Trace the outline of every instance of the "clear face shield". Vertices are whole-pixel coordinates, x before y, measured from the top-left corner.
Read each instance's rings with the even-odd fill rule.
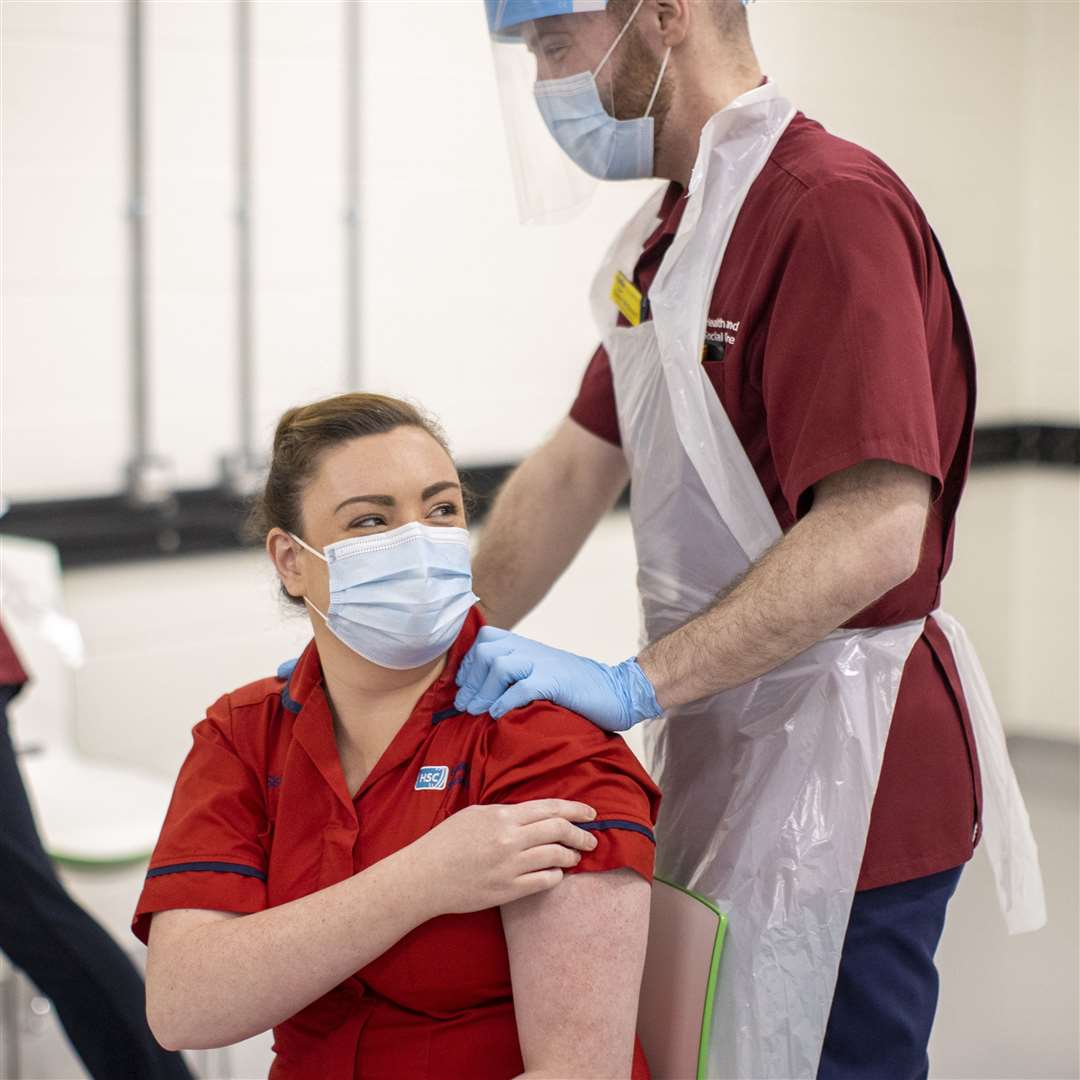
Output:
[[[556,223],[574,217],[589,201],[600,179],[635,179],[653,176],[654,123],[652,114],[671,50],[659,61],[648,52],[635,34],[628,34],[643,0],[639,1],[621,27],[606,13],[607,0],[485,0],[490,34],[520,218],[528,223]],[[616,65],[612,59],[621,43]]]

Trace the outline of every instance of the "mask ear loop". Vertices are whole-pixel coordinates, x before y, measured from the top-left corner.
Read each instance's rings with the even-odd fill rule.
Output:
[[[328,616],[324,613],[305,596],[301,599],[310,607],[323,619],[324,623],[328,624]]]
[[[288,535],[295,541],[308,551],[319,558],[328,563],[328,560],[324,554],[314,549],[295,534],[289,532]]]
[[[328,560],[324,554],[314,549],[295,534],[289,532],[288,535],[302,547],[328,564]],[[303,596],[302,598],[306,604],[314,610],[323,620],[328,626],[328,616],[309,600],[307,596]]]
[[[638,0],[638,3],[595,69],[591,72],[594,78],[606,63],[622,38],[626,33],[645,0]]]
[[[627,31],[645,1],[639,0],[637,4],[624,25],[592,73],[594,79],[613,53],[618,44]],[[649,117],[658,94],[660,85],[671,55],[672,48],[670,45],[666,51],[650,98],[643,118]],[[611,89],[611,108],[609,112],[614,116],[614,85]]]

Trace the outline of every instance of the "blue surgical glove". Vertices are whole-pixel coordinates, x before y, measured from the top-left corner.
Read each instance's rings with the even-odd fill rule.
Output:
[[[475,716],[488,711],[494,719],[538,699],[546,699],[582,715],[607,731],[626,731],[638,722],[661,715],[652,684],[633,657],[614,667],[545,645],[502,629],[483,627],[455,676],[459,689],[454,706]]]
[[[282,662],[279,666],[276,673],[278,679],[286,680],[290,679],[293,671],[297,665],[299,657]]]

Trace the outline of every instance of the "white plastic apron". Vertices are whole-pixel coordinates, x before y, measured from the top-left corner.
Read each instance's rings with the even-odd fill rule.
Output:
[[[922,619],[890,628],[835,632],[785,664],[750,683],[678,709],[642,727],[648,766],[665,793],[658,825],[657,872],[713,898],[731,918],[720,975],[708,1075],[735,1079],[815,1077],[880,767],[903,667],[925,624]],[[738,98],[705,125],[682,222],[649,293],[654,321],[619,329],[608,293],[616,269],[630,276],[646,236],[655,228],[662,191],[654,195],[615,241],[593,287],[594,310],[611,363],[622,442],[631,471],[631,510],[644,621],[643,642],[653,641],[699,612],[782,535],[756,474],[700,363],[708,306],[728,238],[746,193],[795,112],[770,83]],[[992,830],[1007,838],[1013,854],[994,870],[1008,894],[1011,930],[1041,926],[1041,885],[1029,827],[992,703],[967,689],[975,658],[955,621],[942,617],[967,693],[987,793],[983,826],[993,858]]]

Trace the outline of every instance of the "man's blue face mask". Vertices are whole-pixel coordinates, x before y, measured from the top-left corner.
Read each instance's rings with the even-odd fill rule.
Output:
[[[604,110],[595,77],[610,57],[641,7],[644,0],[640,1],[594,71],[587,71],[561,79],[539,80],[534,85],[534,96],[548,130],[568,156],[587,173],[598,179],[622,180],[652,177],[653,173],[654,141],[654,122],[651,113],[671,52],[670,46],[666,51],[644,116],[633,119],[617,119]]]

